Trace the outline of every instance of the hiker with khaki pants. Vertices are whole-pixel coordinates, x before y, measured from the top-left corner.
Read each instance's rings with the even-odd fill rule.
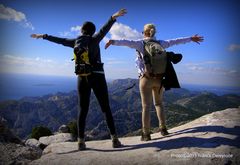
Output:
[[[163,76],[166,80],[166,73],[162,74],[149,74],[147,65],[146,52],[146,47],[147,41],[153,41],[158,43],[162,49],[162,51],[166,51],[163,49],[170,47],[174,45],[187,43],[192,41],[198,43],[204,41],[202,36],[195,35],[191,37],[187,37],[174,39],[170,40],[156,40],[155,36],[156,30],[155,25],[151,24],[146,24],[144,27],[143,36],[143,40],[125,40],[127,39],[119,40],[110,40],[105,44],[105,49],[111,45],[122,46],[126,46],[137,50],[136,67],[137,65],[140,80],[139,83],[140,92],[142,104],[142,133],[141,140],[146,141],[151,140],[150,131],[150,113],[152,105],[152,101],[153,99],[158,118],[160,131],[163,136],[167,135],[168,133],[166,125],[163,104],[163,92],[166,84],[162,84]],[[176,85],[168,85],[166,89],[173,88],[179,88],[180,86],[176,77]],[[173,70],[173,67],[168,67],[172,70]],[[170,72],[167,69],[166,72]],[[150,61],[152,60],[147,60]]]
[[[161,76],[156,78],[147,78],[146,76],[142,76],[140,79],[139,85],[141,98],[142,106],[142,122],[143,132],[146,134],[150,134],[150,111],[152,108],[152,100],[154,101],[154,105],[156,110],[157,116],[159,120],[159,126],[161,129],[161,126],[166,126],[165,121],[165,116],[163,110],[163,89],[165,88],[161,88],[161,83],[162,78]]]

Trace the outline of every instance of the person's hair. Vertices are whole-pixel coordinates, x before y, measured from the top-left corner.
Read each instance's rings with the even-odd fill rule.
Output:
[[[86,35],[90,35],[91,36],[95,33],[96,29],[95,25],[91,22],[84,22],[81,29],[82,34]]]
[[[154,24],[145,24],[144,27],[144,34],[147,34],[147,36],[151,37],[155,37],[154,36],[156,32],[156,28]]]

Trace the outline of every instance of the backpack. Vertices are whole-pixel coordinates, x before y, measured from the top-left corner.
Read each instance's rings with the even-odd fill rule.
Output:
[[[89,45],[91,38],[90,36],[80,36],[75,42],[74,51],[75,69],[75,71],[76,75],[83,76],[87,76],[91,74],[92,72],[92,65],[90,64],[89,49]]]
[[[149,76],[153,76],[152,77],[161,75],[165,73],[167,64],[167,55],[166,51],[162,47],[158,41],[152,40],[145,40],[144,43],[144,51],[143,58],[145,66],[145,72],[149,73]]]

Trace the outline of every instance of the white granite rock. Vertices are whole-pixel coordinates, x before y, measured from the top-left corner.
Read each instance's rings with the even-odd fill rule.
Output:
[[[39,140],[39,142],[45,145],[49,145],[53,143],[57,143],[64,142],[74,141],[74,139],[70,133],[60,133],[58,134],[49,136],[41,137]]]
[[[120,141],[125,145],[121,148],[114,148],[113,150],[111,140],[103,140],[86,142],[87,148],[85,151],[77,151],[77,142],[71,142],[53,143],[46,148],[41,158],[30,163],[36,165],[66,165],[64,164],[73,165],[83,164],[86,165],[132,165],[132,164],[139,165],[159,165],[157,164],[166,165],[176,164],[183,165],[213,165],[236,165],[240,164],[240,108],[233,108],[212,113],[199,118],[191,122],[169,130],[170,135],[164,137],[157,133],[151,135],[152,139],[151,141],[144,142],[140,141],[140,136],[120,138]]]
[[[65,125],[63,125],[59,127],[58,132],[61,133],[69,133],[69,128]]]
[[[20,144],[12,143],[0,143],[0,163],[1,165],[14,164],[27,164],[33,160],[36,159],[40,158],[42,154],[42,150],[38,148],[34,147],[26,146]]]
[[[32,138],[33,139],[27,139],[25,143],[25,145],[33,147],[38,147],[42,144],[36,139]]]

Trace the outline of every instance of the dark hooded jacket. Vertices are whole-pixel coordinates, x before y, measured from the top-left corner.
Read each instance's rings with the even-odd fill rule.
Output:
[[[182,57],[182,55],[180,54],[175,54],[172,52],[167,52],[167,64],[166,69],[165,76],[162,82],[163,87],[164,85],[165,90],[170,90],[172,88],[180,88],[180,84],[179,84],[177,76],[173,66],[173,64],[176,64],[181,61]]]

